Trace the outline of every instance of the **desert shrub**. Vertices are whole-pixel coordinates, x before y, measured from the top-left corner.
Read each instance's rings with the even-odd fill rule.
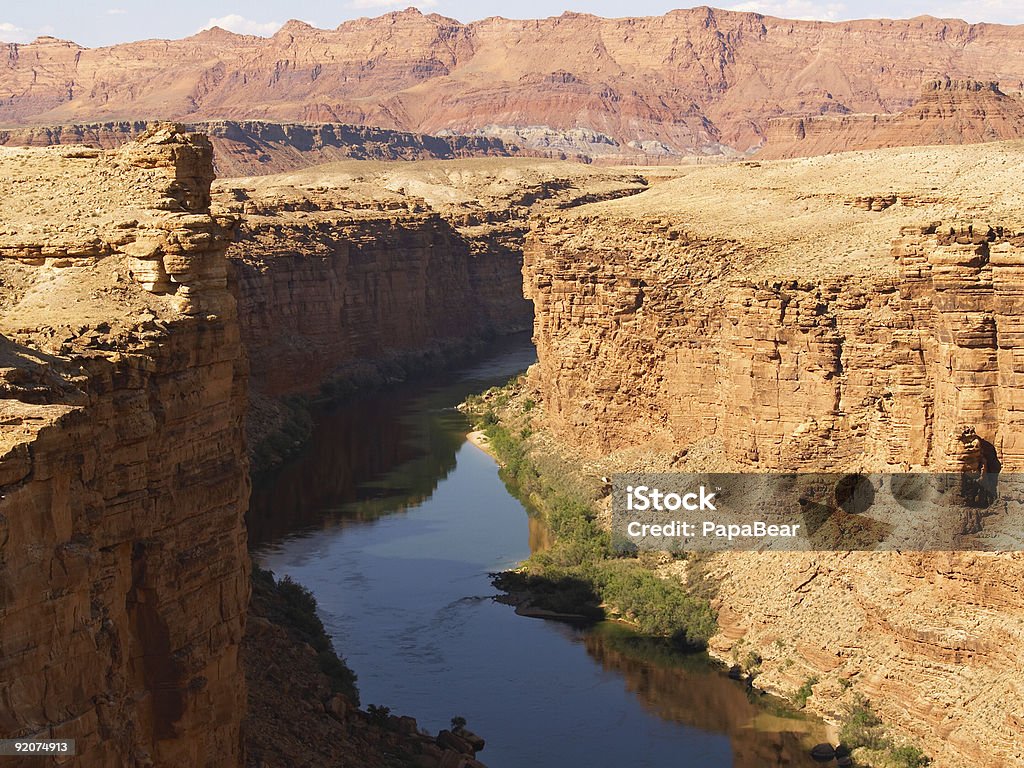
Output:
[[[818,676],[809,676],[793,696],[793,701],[796,706],[800,708],[804,708],[808,700],[813,694],[813,686],[819,682]]]
[[[293,637],[311,646],[317,653],[318,666],[328,679],[333,692],[340,693],[358,705],[359,699],[356,675],[336,653],[332,643],[317,613],[317,603],[311,591],[287,576],[276,582],[272,572],[254,565],[252,574],[254,599],[258,597],[265,605],[264,609],[267,619],[286,628]]]
[[[670,637],[681,647],[703,648],[717,628],[714,612],[707,601],[689,595],[681,586],[662,579],[631,561],[606,561],[594,574],[598,591],[607,603],[613,605],[635,622],[644,633]]]
[[[846,706],[843,719],[843,724],[840,734],[841,741],[852,748],[863,747],[870,749],[884,749],[887,745],[884,735],[884,728],[881,720],[874,711],[869,700],[861,694],[857,694],[852,702]]]
[[[370,721],[379,726],[386,724],[390,715],[391,711],[389,707],[370,704],[366,711],[369,716]]]
[[[905,745],[891,749],[889,755],[894,768],[924,768],[932,763],[932,759],[927,756],[917,747],[910,745]]]
[[[744,670],[750,675],[754,675],[759,671],[763,661],[761,656],[758,652],[751,650],[746,656],[743,663]]]

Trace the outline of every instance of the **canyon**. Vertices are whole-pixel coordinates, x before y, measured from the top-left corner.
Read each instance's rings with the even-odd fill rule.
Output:
[[[245,732],[246,679],[259,691],[308,689],[310,700],[288,711],[315,711],[319,734],[340,739],[366,721],[329,693],[297,646],[260,616],[246,622],[250,585],[245,524],[251,462],[278,462],[301,437],[291,428],[306,401],[340,395],[438,366],[498,335],[532,327],[539,358],[525,382],[537,405],[537,436],[587,477],[619,470],[950,469],[959,466],[965,425],[993,446],[1007,472],[1024,469],[1024,240],[1021,141],[872,151],[791,160],[615,170],[534,158],[483,158],[405,163],[346,161],[214,181],[215,140],[156,123],[124,145],[0,149],[0,732],[77,739],[81,765],[240,765],[259,739]],[[720,658],[755,648],[763,660],[760,684],[787,695],[817,677],[808,706],[832,718],[854,692],[869,695],[888,725],[952,767],[1021,764],[1023,614],[1019,553],[748,553],[708,559],[701,570],[716,582],[720,629],[710,648]],[[997,88],[937,80],[934,99],[1014,99],[1003,75]],[[260,677],[245,668],[244,656],[302,663],[302,686],[263,661]],[[393,13],[396,35],[438,19]],[[970,45],[1013,35],[1013,28],[974,28]],[[215,30],[204,35],[229,51],[237,38]],[[893,90],[883,106],[906,109],[911,97]],[[454,30],[449,43],[456,53],[473,35]],[[793,22],[795,35],[833,26]],[[709,15],[669,14],[680,25]],[[731,20],[767,17],[713,13]]]
[[[490,18],[469,24],[412,9],[344,22],[335,29],[320,29],[292,20],[270,38],[241,35],[214,28],[181,40],[149,40],[93,49],[50,37],[7,46],[7,66],[0,70],[0,126],[48,126],[161,118],[189,121],[265,121],[280,123],[342,123],[418,133],[499,137],[528,150],[614,162],[654,163],[752,152],[777,136],[788,142],[793,131],[770,126],[774,118],[807,118],[814,133],[822,116],[899,113],[912,108],[924,84],[937,78],[994,82],[1010,98],[1024,90],[1024,28],[921,16],[905,20],[866,20],[835,23],[787,20],[758,14],[697,7],[654,17],[607,19],[575,12],[536,21]],[[981,138],[1012,138],[1012,123],[994,114]],[[942,141],[977,141],[972,128],[961,137],[954,123]]]
[[[453,757],[399,718],[389,736],[345,699],[334,696],[306,652],[261,610],[246,620],[250,586],[244,517],[249,500],[249,448],[267,440],[294,399],[336,394],[438,365],[500,334],[530,327],[532,313],[521,292],[521,254],[530,215],[641,192],[647,181],[634,173],[605,173],[566,163],[515,160],[409,164],[343,163],[291,174],[214,181],[212,143],[174,124],[156,124],[132,143],[106,150],[76,146],[0,149],[0,352],[0,596],[0,734],[76,739],[80,765],[241,765],[246,755],[283,753],[266,735],[275,733],[294,747],[303,739],[300,721],[290,730],[274,716],[280,709],[308,714],[310,727],[346,748],[311,758],[383,766],[399,747],[446,765],[477,766],[469,757]],[[247,721],[246,680],[260,693]]]
[[[535,304],[538,359],[526,388],[542,409],[546,444],[588,477],[620,471],[955,471],[967,450],[959,437],[967,426],[993,446],[1005,472],[1024,469],[1024,369],[1021,365],[1024,247],[1023,199],[1013,182],[1024,164],[1024,144],[1020,141],[959,147],[882,150],[787,161],[695,168],[634,198],[596,204],[536,218],[523,257],[526,294]],[[1024,642],[1021,553],[733,553],[700,563],[715,584],[720,630],[710,649],[723,660],[754,649],[762,659],[758,683],[790,695],[805,683],[814,691],[808,704],[835,718],[855,691],[869,696],[881,716],[945,766],[1021,765],[1022,685],[1017,664]]]
[[[250,444],[263,447],[261,462],[273,463],[281,454],[267,448],[267,438],[296,416],[288,407],[288,396],[324,396],[403,378],[410,372],[436,368],[497,336],[530,329],[533,307],[522,297],[522,253],[530,216],[544,210],[564,210],[590,202],[635,194],[646,189],[646,179],[633,172],[600,172],[575,164],[530,160],[478,159],[449,163],[334,163],[286,174],[218,181],[214,186],[213,210],[241,219],[228,259],[237,290],[241,334],[251,368]]]

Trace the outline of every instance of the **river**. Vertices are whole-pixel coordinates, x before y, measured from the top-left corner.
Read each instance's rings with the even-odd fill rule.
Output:
[[[336,648],[357,674],[363,706],[375,703],[418,718],[420,725],[436,732],[457,715],[488,741],[479,758],[491,768],[600,768],[616,766],[689,766],[696,768],[813,765],[806,750],[823,735],[819,725],[794,716],[768,698],[752,695],[700,655],[673,654],[613,623],[583,628],[517,616],[512,608],[496,602],[488,574],[522,562],[543,535],[502,481],[493,459],[465,440],[468,424],[454,407],[467,395],[504,382],[535,359],[528,337],[517,337],[495,344],[475,364],[320,413],[313,439],[299,457],[255,482],[249,531],[255,559],[279,577],[287,575],[311,589]]]

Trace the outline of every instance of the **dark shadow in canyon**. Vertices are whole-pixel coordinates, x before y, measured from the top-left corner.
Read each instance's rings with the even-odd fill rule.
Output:
[[[453,407],[468,395],[502,383],[534,362],[535,354],[527,333],[495,339],[479,357],[478,362],[423,376],[377,392],[358,395],[323,407],[314,415],[315,429],[303,451],[284,465],[254,478],[254,488],[247,518],[250,547],[254,547],[305,531],[342,524],[346,521],[367,521],[423,503],[456,466],[455,454],[464,441],[470,422]]]

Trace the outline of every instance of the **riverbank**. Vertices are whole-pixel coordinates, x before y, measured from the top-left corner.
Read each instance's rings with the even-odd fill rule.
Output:
[[[528,621],[495,600],[490,573],[506,570],[551,547],[547,528],[510,493],[491,458],[465,441],[468,419],[454,408],[469,395],[504,381],[533,362],[533,348],[525,338],[522,346],[490,353],[472,367],[365,397],[324,416],[306,450],[254,488],[254,505],[260,512],[262,535],[254,556],[261,565],[311,588],[326,629],[358,675],[362,702],[418,715],[418,723],[436,733],[458,716],[488,739],[483,761],[504,768],[580,765],[654,768],[677,763],[745,768],[777,763],[781,754],[790,765],[810,768],[809,744],[821,738],[814,720],[776,718],[774,704],[731,679],[701,654],[679,653],[669,638],[646,639],[618,622]],[[627,734],[643,734],[642,748]],[[371,451],[365,435],[374,435]]]
[[[435,736],[421,730],[413,717],[393,715],[385,706],[360,709],[356,677],[342,658],[338,657],[316,611],[316,602],[309,590],[287,578],[275,580],[273,573],[254,567],[252,600],[241,653],[248,689],[248,713],[244,731],[247,768],[289,767],[294,768],[413,768],[486,768],[474,755],[483,746],[482,740],[463,738],[445,729]]]
[[[668,638],[680,649],[701,650],[718,627],[708,596],[713,589],[694,568],[688,568],[689,578],[685,584],[674,583],[660,575],[666,566],[678,573],[681,563],[641,554],[634,558],[617,557],[612,553],[607,528],[599,519],[598,504],[605,487],[603,481],[584,478],[553,455],[542,456],[531,447],[536,403],[523,392],[521,377],[502,388],[493,388],[480,396],[468,398],[462,406],[475,428],[466,438],[497,460],[510,490],[553,531],[552,547],[535,554],[517,569],[497,576],[494,584],[508,593],[508,599],[529,614],[594,620],[611,619],[621,620],[652,636]]]
[[[719,653],[722,631],[715,623],[703,624],[706,610],[713,618],[724,605],[715,575],[721,570],[711,557],[695,555],[675,559],[666,554],[640,553],[634,558],[614,557],[605,544],[610,523],[610,501],[605,476],[613,471],[609,463],[587,463],[560,450],[560,445],[543,427],[543,409],[525,376],[467,400],[461,408],[472,417],[475,427],[469,440],[498,460],[509,488],[554,528],[556,544],[551,551],[530,557],[520,568],[496,576],[495,585],[509,592],[508,600],[560,614],[583,614],[598,605],[607,618],[622,621],[653,639],[668,640],[677,648],[707,648],[715,661],[728,666],[730,676],[790,704],[791,712],[805,709],[829,724],[827,741],[842,747],[837,755],[850,764],[879,768],[922,768],[932,761],[919,748],[893,733],[878,716],[869,698],[852,689],[850,680],[826,681],[810,674],[796,685],[787,686],[786,670],[794,664],[790,656],[781,665],[771,664],[771,676],[761,677],[768,664],[758,648],[747,645],[743,636],[730,636],[728,654]],[[775,643],[773,656],[794,651],[781,641]],[[615,459],[641,465],[645,457],[632,455]],[[577,558],[567,568],[566,556]]]

